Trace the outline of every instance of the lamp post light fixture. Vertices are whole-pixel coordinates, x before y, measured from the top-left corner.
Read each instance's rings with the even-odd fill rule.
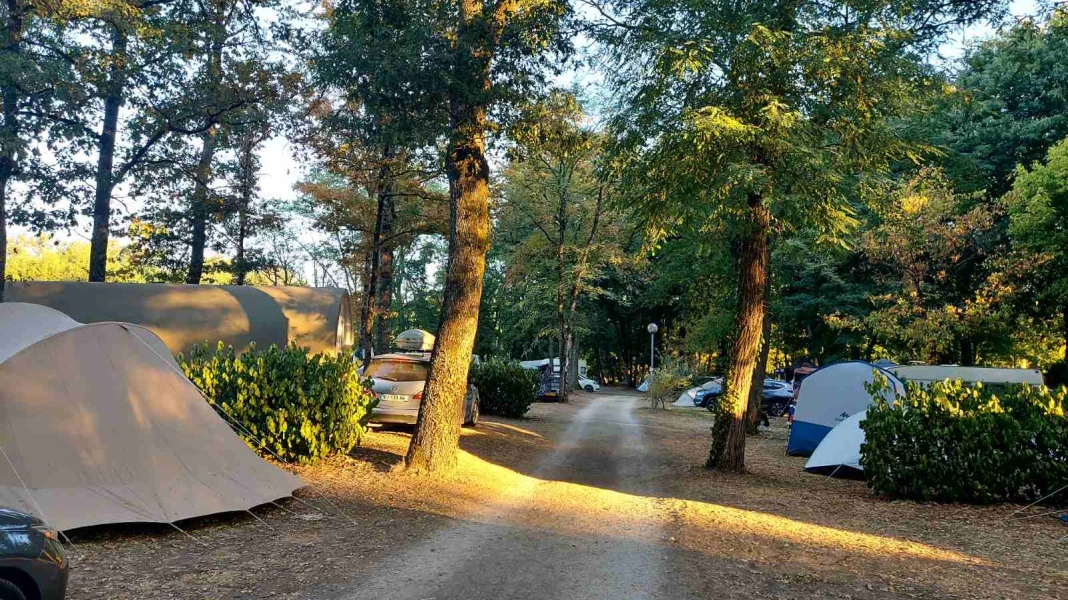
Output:
[[[651,343],[650,346],[650,384],[654,376],[655,360],[655,335],[658,330],[658,327],[656,323],[651,323],[647,326],[647,330],[650,334]]]

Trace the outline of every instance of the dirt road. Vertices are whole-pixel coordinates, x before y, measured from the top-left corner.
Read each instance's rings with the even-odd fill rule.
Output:
[[[861,482],[823,478],[802,473],[804,458],[784,457],[785,423],[747,441],[747,475],[732,475],[702,469],[711,421],[707,411],[649,409],[641,394],[605,391],[599,394],[578,393],[570,404],[535,404],[525,420],[491,419],[463,432],[457,473],[437,479],[408,473],[399,467],[411,436],[411,428],[389,428],[374,433],[350,456],[336,457],[314,466],[292,467],[309,485],[297,498],[254,510],[255,515],[227,515],[182,524],[184,535],[165,527],[105,528],[76,535],[69,600],[233,599],[318,600],[547,600],[761,598],[941,599],[1068,598],[1068,561],[1059,542],[1064,526],[1049,517],[1020,519],[1019,506],[928,505],[877,499]]]
[[[688,559],[686,553],[666,546],[633,540],[592,539],[541,533],[524,528],[457,521],[398,555],[358,584],[358,590],[338,593],[335,598],[364,598],[459,599],[476,598],[601,599],[678,597],[685,583],[665,580],[666,563]],[[582,485],[615,489],[657,498],[655,482],[648,479],[658,455],[649,445],[641,425],[632,416],[638,399],[632,396],[604,396],[580,409],[556,443],[556,448],[538,460],[531,472],[540,481],[565,481]],[[503,521],[525,521],[513,513],[538,511],[540,498],[534,484],[509,490],[507,502],[498,516]],[[668,540],[668,534],[656,525],[642,523],[641,538]]]

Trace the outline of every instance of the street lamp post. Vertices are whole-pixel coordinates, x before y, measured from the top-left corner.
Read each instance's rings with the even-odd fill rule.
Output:
[[[654,375],[655,363],[655,335],[658,330],[658,326],[654,323],[650,323],[647,327],[647,330],[650,334],[650,384],[651,386]]]

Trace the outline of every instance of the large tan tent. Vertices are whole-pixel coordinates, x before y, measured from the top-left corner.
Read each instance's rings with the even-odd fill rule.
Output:
[[[110,321],[132,323],[146,327],[159,336],[172,353],[187,352],[196,344],[224,342],[242,353],[252,341],[262,348],[276,343],[280,348],[292,343],[308,347],[314,352],[334,353],[353,345],[353,334],[350,301],[346,291],[338,288],[274,287],[155,284],[125,284],[70,282],[15,282],[8,284],[6,297],[9,301],[39,304],[53,308],[82,323],[93,323]]]
[[[168,522],[215,513],[244,510],[288,496],[303,484],[298,478],[260,459],[207,403],[192,383],[180,372],[162,341],[150,331],[135,325],[110,322],[84,325],[50,308],[24,303],[0,303],[0,506],[33,513],[60,530],[110,523],[137,522]]]

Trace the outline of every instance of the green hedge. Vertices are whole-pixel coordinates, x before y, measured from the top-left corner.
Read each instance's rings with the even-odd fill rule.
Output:
[[[538,371],[522,368],[518,362],[497,358],[491,358],[471,368],[470,382],[479,390],[480,413],[494,415],[512,418],[519,418],[526,414],[530,405],[534,402],[539,380]]]
[[[179,355],[178,360],[187,376],[204,394],[208,401],[252,448],[269,455],[276,455],[287,461],[310,462],[331,454],[348,452],[358,443],[365,432],[370,413],[377,401],[361,380],[355,363],[348,356],[310,355],[307,349],[293,346],[283,349],[273,345],[265,351],[254,347],[240,356],[220,342],[212,352],[206,345],[195,347],[188,356]]]
[[[1068,484],[1068,420],[1065,416],[1068,390],[1021,385],[992,388],[946,381],[925,388],[909,383],[906,396],[891,407],[877,392],[882,383],[877,381],[872,387],[875,402],[861,425],[867,438],[861,449],[861,460],[868,485],[879,493],[922,501],[989,503],[1002,501],[1033,502]],[[1065,502],[1065,495],[1051,500]]]

